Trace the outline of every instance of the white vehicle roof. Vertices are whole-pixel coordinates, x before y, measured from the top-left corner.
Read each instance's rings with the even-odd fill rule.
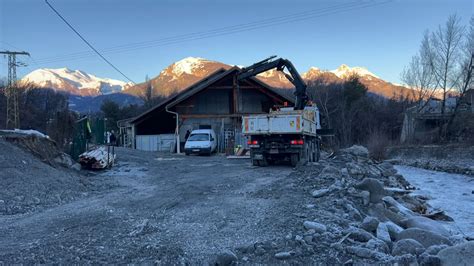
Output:
[[[211,129],[196,129],[198,130],[194,130],[191,132],[191,136],[193,134],[201,133],[205,133],[209,134],[214,131]]]

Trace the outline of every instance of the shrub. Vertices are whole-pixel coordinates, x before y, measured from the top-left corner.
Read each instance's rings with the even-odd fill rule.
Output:
[[[371,133],[367,141],[367,147],[369,151],[369,154],[370,158],[377,160],[383,160],[387,158],[387,148],[390,144],[389,138],[385,135],[382,133],[378,132],[375,132]]]

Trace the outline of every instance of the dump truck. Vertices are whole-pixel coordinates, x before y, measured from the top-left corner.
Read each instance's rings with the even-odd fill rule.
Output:
[[[256,166],[265,166],[281,160],[289,160],[292,166],[296,166],[299,163],[313,162],[318,161],[320,157],[321,137],[318,133],[321,128],[319,112],[318,108],[313,104],[308,101],[308,97],[306,93],[306,84],[293,65],[289,60],[281,58],[275,59],[277,56],[272,56],[248,67],[242,68],[237,76],[238,81],[260,74],[271,69],[275,69],[282,72],[285,76],[295,87],[295,104],[292,108],[287,106],[281,107],[275,107],[267,114],[261,114],[247,115],[242,117],[242,133],[248,137],[248,143],[252,164]]]
[[[268,114],[249,115],[243,117],[242,124],[243,133],[248,137],[248,145],[250,149],[252,164],[256,166],[265,166],[273,163],[277,161],[289,160],[292,166],[296,166],[299,162],[315,162],[319,160],[320,156],[320,147],[321,139],[316,130],[321,129],[320,123],[319,112],[317,106],[308,106],[301,110],[295,110],[291,107],[282,108],[272,111]]]

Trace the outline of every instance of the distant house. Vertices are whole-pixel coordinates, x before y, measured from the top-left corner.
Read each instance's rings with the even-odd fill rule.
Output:
[[[459,100],[459,97],[447,97],[445,104],[445,113],[442,112],[442,102],[440,99],[432,98],[421,102],[417,105],[406,110],[403,123],[400,142],[405,143],[420,141],[425,142],[430,142],[438,138],[440,126],[450,119],[454,111]],[[474,89],[470,89],[465,94],[458,106],[458,112],[465,114],[474,114]],[[467,122],[466,126],[470,127]]]
[[[129,146],[140,150],[159,151],[168,151],[174,147],[176,126],[178,122],[178,131],[181,144],[185,141],[186,132],[201,128],[213,128],[218,138],[218,147],[221,152],[234,145],[243,145],[247,142],[241,134],[241,117],[246,114],[267,113],[274,106],[294,103],[292,97],[288,97],[253,76],[237,83],[236,78],[240,70],[237,66],[227,70],[223,69],[218,70],[185,89],[178,94],[160,103],[137,117],[123,122],[122,132],[127,132]]]

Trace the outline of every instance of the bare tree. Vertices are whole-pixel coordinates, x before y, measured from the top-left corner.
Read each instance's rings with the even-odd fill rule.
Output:
[[[463,39],[465,28],[461,25],[460,18],[455,15],[451,15],[444,26],[440,25],[436,31],[431,34],[430,41],[432,49],[431,57],[429,62],[435,77],[436,86],[440,88],[442,92],[442,100],[441,113],[444,114],[446,110],[446,98],[448,91],[455,87],[459,77],[459,72],[458,63],[462,55]]]
[[[450,129],[458,112],[460,106],[463,100],[465,93],[470,89],[472,89],[474,81],[473,77],[474,61],[474,15],[470,20],[470,25],[468,33],[466,35],[464,47],[462,57],[459,61],[458,68],[458,75],[453,81],[454,87],[457,91],[458,95],[458,101],[457,101],[453,112],[448,122],[447,128]]]
[[[417,111],[421,111],[428,102],[427,100],[433,96],[438,91],[436,85],[434,73],[430,64],[433,52],[430,42],[430,36],[429,32],[425,32],[420,48],[417,54],[412,57],[408,66],[406,66],[401,75],[402,80],[411,90],[411,100],[415,102],[417,106]]]

